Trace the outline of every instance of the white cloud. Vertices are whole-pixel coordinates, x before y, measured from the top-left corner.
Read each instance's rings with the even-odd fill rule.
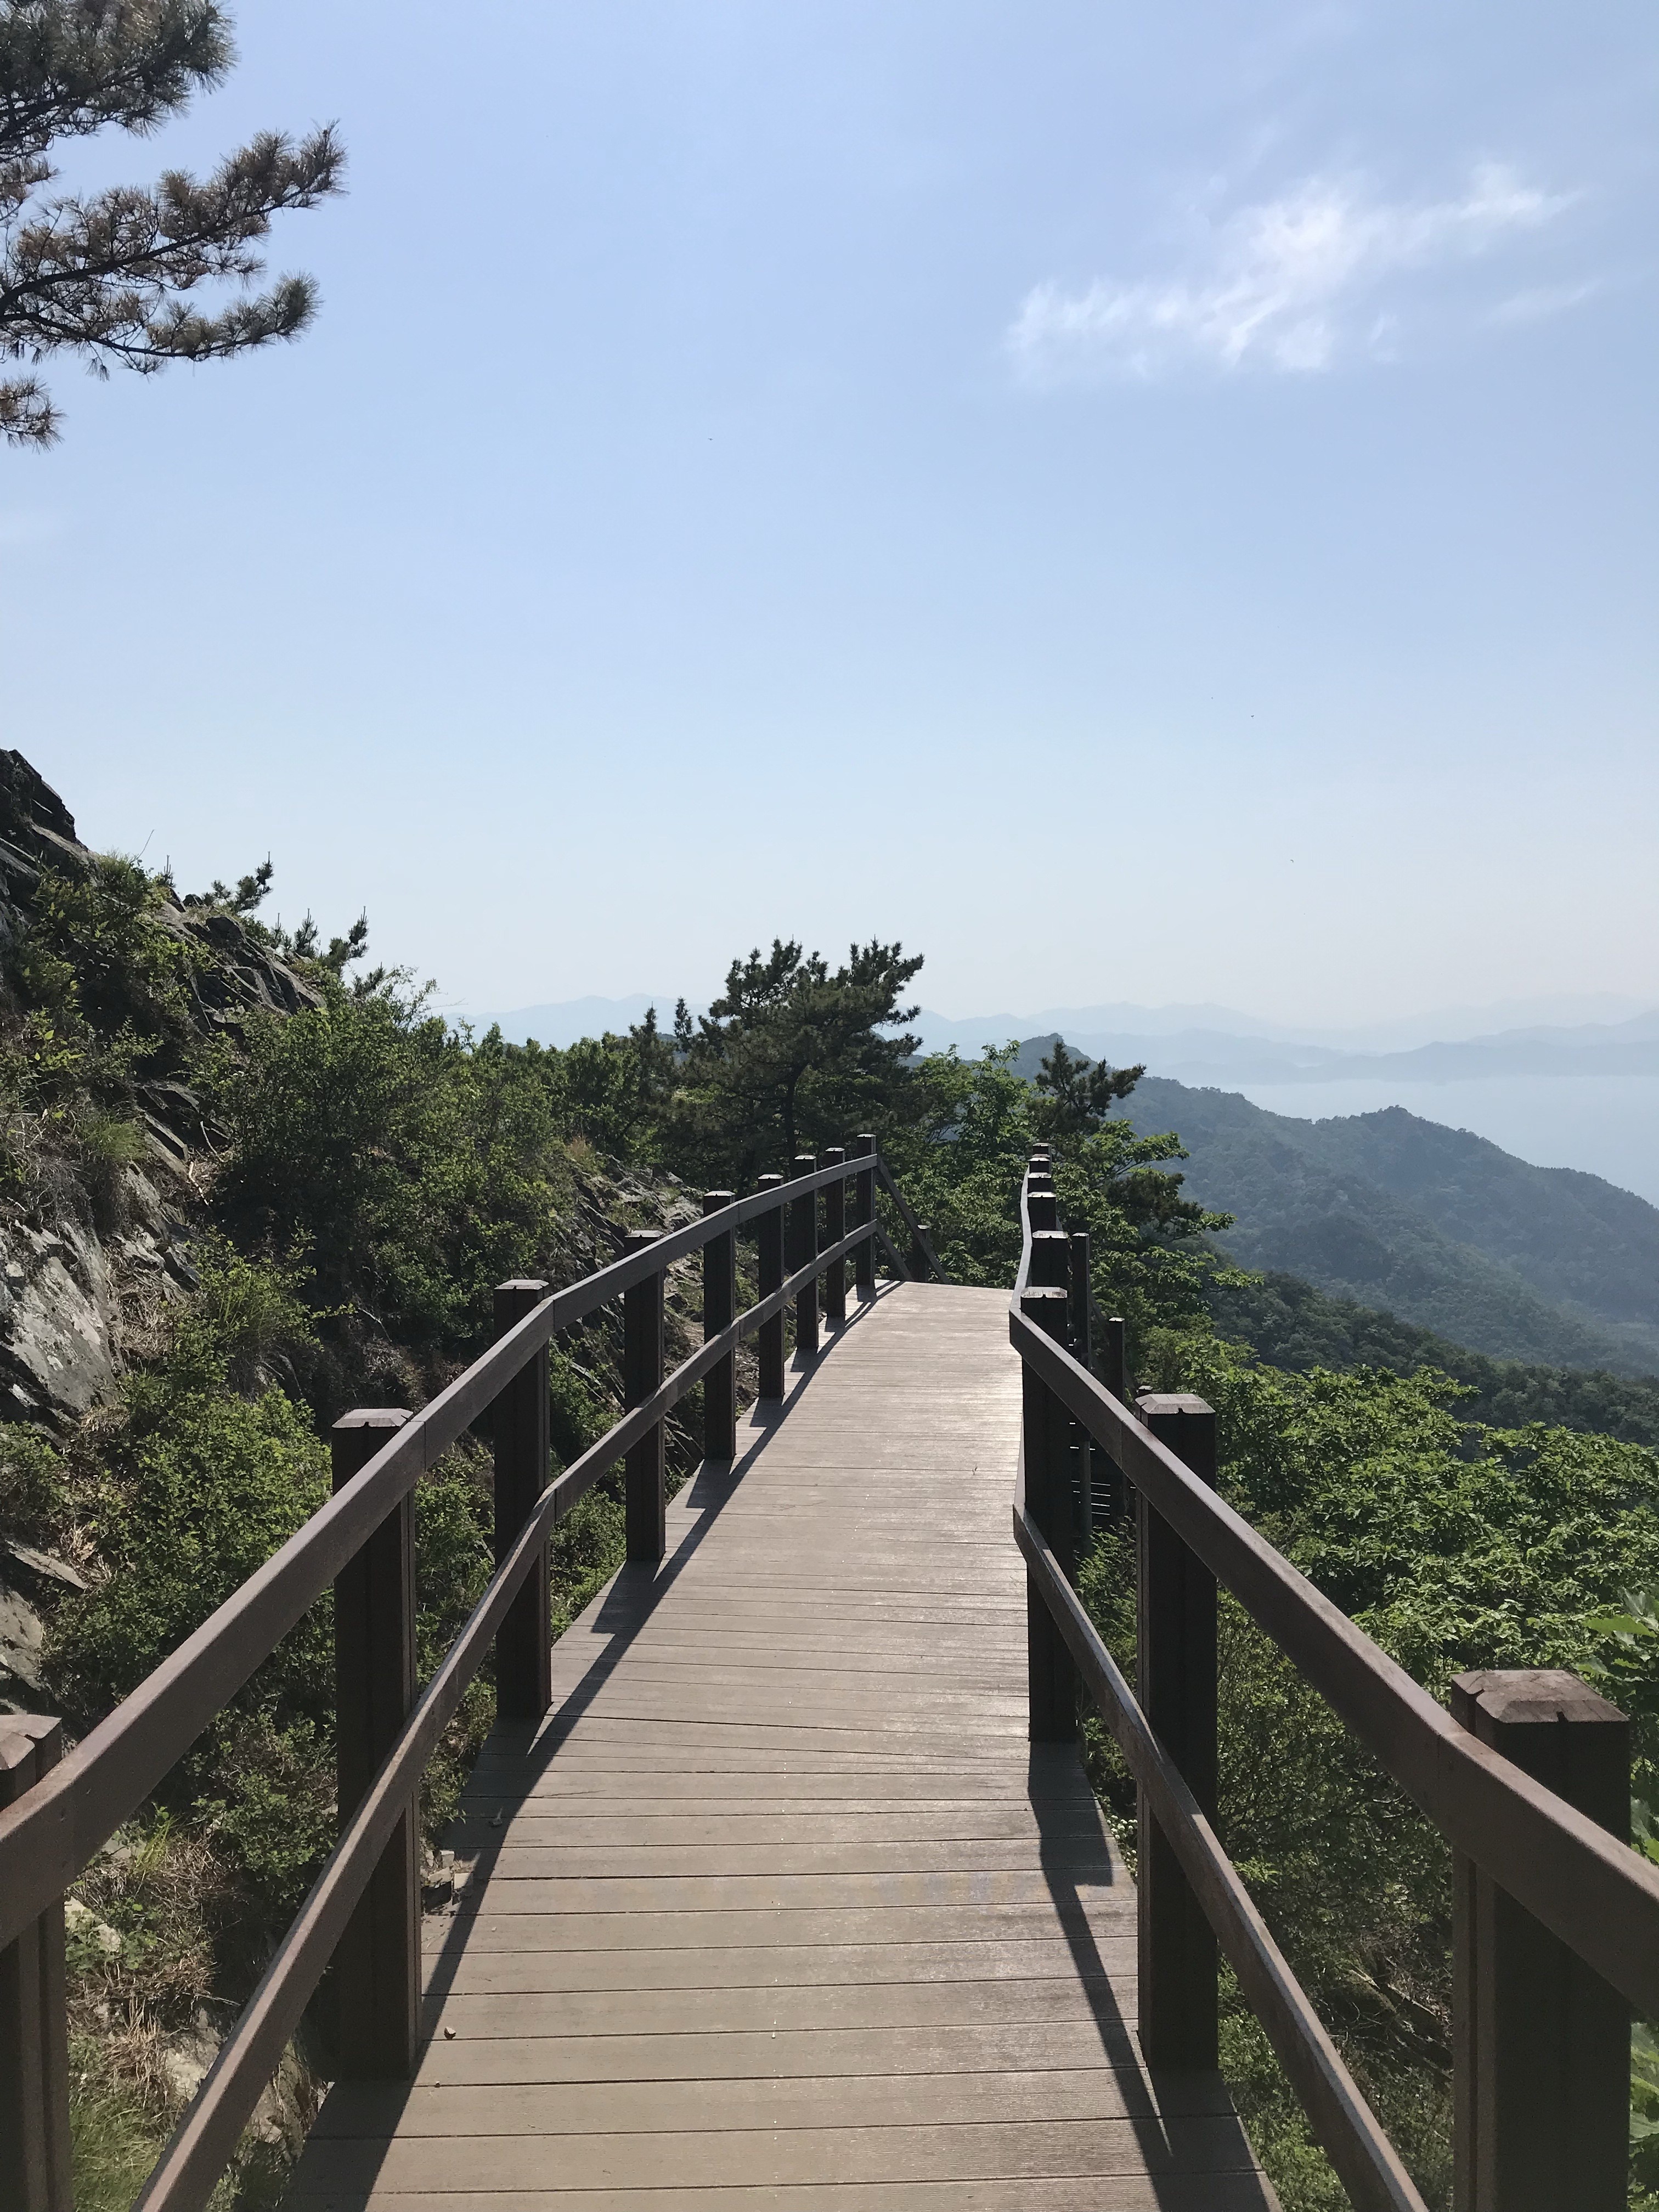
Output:
[[[1375,335],[1395,328],[1395,318],[1367,303],[1391,278],[1479,258],[1518,234],[1541,229],[1570,205],[1571,195],[1548,195],[1500,164],[1477,167],[1463,196],[1437,203],[1389,202],[1354,182],[1314,176],[1277,199],[1244,206],[1212,229],[1202,272],[1130,283],[1102,278],[1075,293],[1048,283],[1032,290],[1007,334],[1008,348],[1024,373],[1039,381],[1102,373],[1149,376],[1194,360],[1231,369],[1254,361],[1281,372],[1310,374],[1328,368],[1344,349],[1375,349]]]
[[[1590,280],[1581,283],[1538,288],[1517,292],[1498,303],[1491,312],[1490,320],[1501,324],[1524,324],[1547,319],[1571,309],[1603,289],[1601,280]]]

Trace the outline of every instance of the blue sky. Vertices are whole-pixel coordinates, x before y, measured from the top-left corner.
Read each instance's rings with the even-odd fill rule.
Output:
[[[208,161],[251,129],[337,118],[351,154],[349,198],[278,227],[272,264],[318,274],[324,310],[301,343],[247,362],[98,385],[58,364],[66,440],[50,455],[0,454],[3,732],[59,784],[92,839],[172,859],[185,889],[272,854],[282,912],[337,927],[367,906],[377,951],[439,978],[445,1002],[475,1009],[664,986],[708,997],[732,952],[783,932],[833,950],[876,932],[926,952],[925,999],[951,1012],[1093,1000],[1218,1000],[1287,1022],[1363,1022],[1441,1003],[1584,989],[1656,999],[1655,101],[1659,24],[1647,6],[977,4],[485,4],[264,0],[235,10],[243,60],[228,85],[156,142],[98,141],[73,173],[103,180]]]

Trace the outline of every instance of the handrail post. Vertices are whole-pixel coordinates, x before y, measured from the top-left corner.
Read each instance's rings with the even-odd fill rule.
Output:
[[[550,1428],[548,1349],[544,1346],[498,1394],[493,1411],[494,1474],[494,1553],[497,1567],[506,1559],[550,1477]],[[495,1644],[497,1710],[500,1718],[539,1723],[551,1702],[551,1614],[549,1551],[544,1546],[497,1631]],[[495,1286],[493,1323],[498,1340],[546,1297],[550,1285],[538,1279],[514,1279]]]
[[[872,1164],[860,1167],[854,1179],[854,1208],[853,1227],[868,1228],[875,1220],[875,1176]],[[875,1238],[870,1236],[860,1242],[854,1255],[854,1278],[857,1294],[861,1303],[875,1297],[876,1270]],[[854,1157],[863,1162],[873,1162],[877,1143],[872,1133],[862,1133],[854,1138]]]
[[[783,1207],[781,1204],[756,1216],[757,1295],[761,1300],[780,1289],[785,1277],[784,1255]],[[780,1401],[786,1395],[785,1319],[781,1310],[761,1323],[757,1330],[758,1400]],[[769,1174],[757,1178],[757,1188],[763,1191],[779,1188],[784,1180],[781,1175]]]
[[[1060,1400],[1027,1363],[1022,1363],[1022,1408],[1025,1502],[1028,1513],[1051,1546],[1068,1580],[1075,1579],[1067,1447],[1069,1421]],[[1073,1741],[1076,1733],[1077,1682],[1074,1665],[1057,1624],[1028,1575],[1027,1587],[1030,1735],[1031,1741]],[[1022,1316],[1063,1343],[1067,1296],[1062,1286],[1029,1287],[1019,1295]]]
[[[729,1352],[710,1370],[703,1382],[703,1456],[710,1461],[729,1461],[736,1456],[736,1362]],[[720,1334],[736,1318],[735,1234],[731,1230],[710,1238],[703,1249],[703,1331],[705,1342]],[[702,1208],[705,1218],[732,1203],[733,1193],[720,1189],[704,1193]]]
[[[658,1421],[625,1456],[625,1511],[627,1557],[629,1562],[654,1565],[661,1560],[665,1552],[665,1468],[664,1423]],[[623,1375],[625,1405],[630,1409],[643,1403],[660,1388],[664,1378],[664,1272],[659,1268],[623,1292],[624,1322]],[[628,1234],[627,1250],[633,1254],[659,1242],[659,1231],[637,1228]]]
[[[416,1686],[414,1510],[412,1493],[405,1493],[337,1577],[335,1584],[337,1816],[343,1833],[412,1710]],[[415,1806],[406,1804],[335,1951],[334,1972],[337,1993],[337,2077],[354,2080],[407,2080],[415,2069],[420,2000],[419,1844]],[[337,1420],[331,1433],[333,1490],[338,1493],[410,1417],[404,1408],[355,1409]]]
[[[1138,1500],[1138,1697],[1143,1711],[1206,1816],[1213,1822],[1217,1802],[1217,1595],[1215,1578],[1143,1497]],[[1154,2068],[1210,2070],[1218,2065],[1218,2006],[1217,1946],[1210,1924],[1142,1791],[1139,1800],[1138,1923],[1139,2038],[1146,2063]],[[1213,1487],[1218,1470],[1214,1412],[1198,1396],[1155,1393],[1137,1401],[1148,1430],[1204,1482]]]
[[[1126,1322],[1122,1316],[1111,1316],[1104,1321],[1101,1349],[1102,1378],[1111,1395],[1126,1406],[1128,1401]],[[1116,1524],[1125,1511],[1126,1483],[1121,1471],[1103,1449],[1096,1448],[1096,1471],[1104,1471],[1102,1485],[1105,1497],[1105,1519],[1109,1523]]]
[[[1059,1228],[1056,1195],[1051,1185],[1039,1181],[1034,1175],[1026,1183],[1027,1218],[1033,1232],[1055,1232]]]
[[[0,1953],[0,2202],[9,2212],[72,2212],[67,2000],[64,1905],[58,1898]],[[44,1715],[0,1716],[0,1811],[16,1802],[59,1763],[63,1752],[61,1722]]]
[[[1067,1291],[1067,1311],[1069,1315],[1069,1283],[1071,1260],[1071,1241],[1063,1231],[1052,1229],[1034,1229],[1030,1240],[1030,1261],[1027,1281],[1034,1287],[1056,1287]],[[1065,1342],[1066,1315],[1062,1316],[1060,1341]]]
[[[1462,1853],[1454,1853],[1454,2005],[1455,2203],[1459,2212],[1620,2212],[1626,2203],[1629,2113],[1629,2008],[1622,1998]],[[1630,1728],[1626,1716],[1569,1672],[1553,1670],[1471,1670],[1451,1682],[1451,1715],[1475,1736],[1624,1841],[1629,1836]]]
[[[846,1322],[846,1269],[844,1257],[830,1261],[822,1279],[823,1316],[826,1323],[839,1326]],[[837,1180],[823,1187],[824,1243],[832,1247],[841,1242],[846,1233],[844,1181]],[[823,1164],[827,1166],[844,1165],[847,1156],[844,1148],[830,1147],[823,1153]]]
[[[934,1272],[927,1254],[927,1249],[933,1242],[933,1224],[930,1222],[918,1221],[915,1232],[910,1241],[908,1261],[912,1280],[927,1281],[932,1278]]]
[[[808,1264],[819,1250],[817,1194],[814,1189],[792,1200],[789,1206],[787,1267],[790,1273]],[[797,1354],[803,1359],[815,1357],[818,1349],[818,1306],[817,1281],[815,1276],[803,1285],[795,1299]],[[796,1156],[793,1164],[793,1176],[797,1179],[815,1173],[817,1163],[814,1155]]]
[[[1071,1350],[1080,1364],[1092,1373],[1091,1243],[1088,1229],[1069,1231],[1071,1304],[1070,1320]],[[1073,1422],[1073,1433],[1076,1460],[1075,1492],[1079,1539],[1085,1546],[1091,1540],[1095,1524],[1093,1473],[1097,1453],[1090,1431],[1079,1422]]]

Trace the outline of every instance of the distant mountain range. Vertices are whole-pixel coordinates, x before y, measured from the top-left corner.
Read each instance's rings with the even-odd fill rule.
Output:
[[[956,1048],[975,1056],[985,1045],[1062,1033],[1074,1048],[1118,1065],[1145,1063],[1152,1073],[1194,1085],[1310,1083],[1372,1079],[1406,1083],[1521,1076],[1659,1075],[1659,1010],[1607,994],[1444,1009],[1411,1019],[1344,1031],[1318,1031],[1272,1024],[1218,1005],[1195,1004],[1150,1007],[1122,1003],[959,1018],[922,1009],[914,1027],[925,1053]],[[615,999],[594,996],[526,1007],[483,1018],[499,1022],[507,1037],[565,1047],[581,1036],[624,1031],[653,1005],[666,1026],[676,994],[641,993]]]
[[[917,1024],[927,1049],[977,1053],[985,1043],[1060,1033],[1073,1048],[1115,1065],[1145,1064],[1152,1072],[1194,1085],[1316,1083],[1363,1079],[1432,1083],[1522,1076],[1659,1076],[1659,1009],[1643,1011],[1615,1022],[1523,1024],[1467,1037],[1437,1039],[1384,1050],[1272,1034],[1218,1008],[1156,1009],[1156,1023],[1144,1018],[1152,1009],[1082,1009],[1069,1020],[1043,1019],[1023,1027],[1006,1026],[1015,1017],[953,1024],[924,1013]],[[1109,1026],[1085,1018],[1107,1013],[1124,1017]]]
[[[915,1025],[928,1051],[1024,1039],[1014,1066],[1030,1075],[1061,1032],[1073,1049],[1121,1065],[1145,1062],[1150,1068],[1126,1109],[1139,1127],[1176,1130],[1193,1155],[1185,1166],[1189,1194],[1237,1219],[1221,1243],[1245,1266],[1300,1279],[1328,1297],[1382,1312],[1493,1358],[1659,1376],[1659,1208],[1594,1174],[1532,1165],[1487,1139],[1399,1108],[1316,1121],[1261,1109],[1231,1086],[1260,1083],[1316,1085],[1361,1074],[1405,1083],[1540,1074],[1659,1076],[1659,1012],[1607,997],[1547,1000],[1442,1013],[1346,1036],[1289,1036],[1224,1007],[1105,1006],[955,1022],[924,1011]],[[624,1030],[653,1005],[668,1019],[671,994],[552,1003],[498,1017],[505,1035],[564,1047],[581,1036]]]
[[[1236,1221],[1218,1242],[1245,1267],[1294,1275],[1330,1296],[1382,1310],[1496,1358],[1606,1369],[1624,1375],[1659,1375],[1659,1208],[1592,1174],[1533,1166],[1482,1138],[1419,1118],[1401,1108],[1316,1121],[1267,1112],[1236,1093],[1146,1077],[1121,1110],[1143,1131],[1176,1130],[1191,1155],[1183,1164],[1187,1194]],[[1015,1066],[1030,1073],[1053,1041],[1030,1040]]]

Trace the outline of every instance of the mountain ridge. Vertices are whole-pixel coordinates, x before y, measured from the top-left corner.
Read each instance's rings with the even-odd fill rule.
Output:
[[[1126,1108],[1139,1127],[1176,1127],[1191,1155],[1185,1165],[1187,1194],[1237,1219],[1219,1243],[1246,1267],[1294,1273],[1332,1296],[1382,1309],[1487,1355],[1641,1374],[1659,1372],[1659,1207],[1583,1170],[1534,1167],[1481,1137],[1423,1120],[1400,1107],[1320,1122],[1271,1114],[1237,1094],[1146,1077]]]

